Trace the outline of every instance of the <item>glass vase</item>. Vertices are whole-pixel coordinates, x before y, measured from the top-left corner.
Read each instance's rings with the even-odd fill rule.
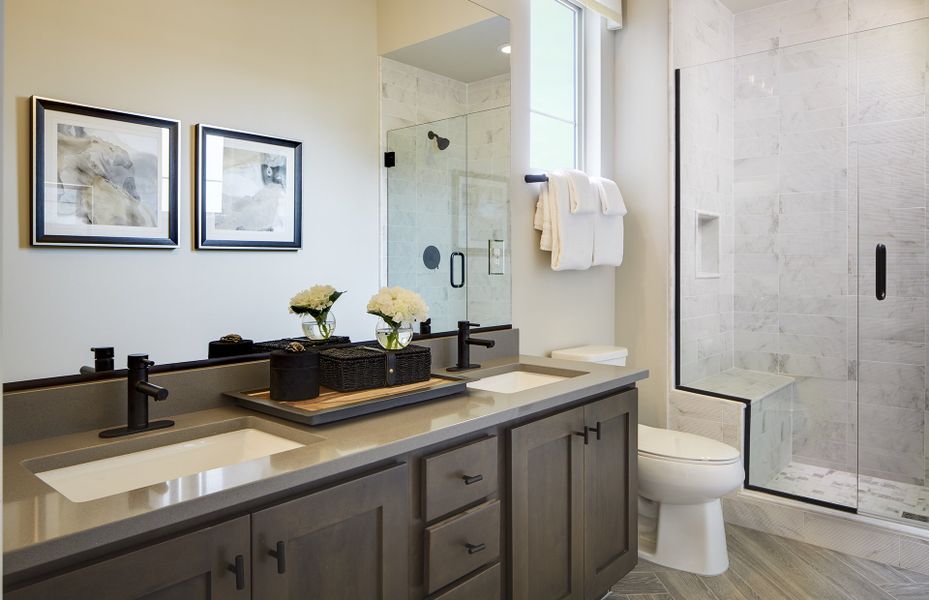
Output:
[[[321,341],[329,339],[335,331],[336,325],[336,319],[331,310],[318,318],[308,314],[303,315],[302,323],[302,327],[305,337],[311,340],[317,341]]]
[[[403,323],[397,326],[394,326],[382,320],[376,328],[376,338],[380,346],[387,350],[399,350],[405,348],[412,341],[413,335],[413,328],[411,324],[407,323]]]

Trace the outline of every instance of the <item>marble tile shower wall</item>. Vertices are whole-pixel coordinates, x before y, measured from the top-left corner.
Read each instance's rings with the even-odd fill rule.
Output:
[[[732,367],[732,280],[733,84],[731,64],[727,61],[713,62],[731,56],[733,36],[733,17],[731,12],[717,0],[675,0],[674,7],[675,64],[682,67],[694,64],[711,63],[681,70],[681,124],[681,233],[680,246],[681,322],[680,357],[681,383],[686,385]],[[718,215],[720,230],[718,276],[697,276],[697,211]]]
[[[758,52],[736,59],[735,235],[734,362],[737,367],[782,373],[796,378],[793,453],[797,461],[921,484],[927,476],[926,414],[925,101],[927,36],[925,22],[914,22],[887,29],[864,30],[927,16],[926,1],[791,1],[735,15],[735,55]],[[880,240],[890,247],[890,288],[887,302],[873,302],[873,247]],[[860,247],[862,290],[857,290]]]
[[[848,142],[848,40],[840,37],[735,59],[734,250],[734,365],[739,368],[783,374],[795,378],[793,417],[793,453],[794,459],[854,472],[854,398],[849,398],[849,340],[853,340],[854,315],[849,319]]]
[[[854,153],[852,187],[857,193],[860,269],[858,305],[859,314],[858,365],[860,470],[863,474],[923,485],[927,479],[927,446],[926,377],[927,355],[926,332],[927,309],[926,178],[927,172],[926,131],[926,86],[929,79],[929,22],[922,20],[856,34],[852,86],[858,93],[850,98],[850,150]],[[885,243],[888,254],[887,299],[881,302],[875,300],[874,248],[877,243]]]

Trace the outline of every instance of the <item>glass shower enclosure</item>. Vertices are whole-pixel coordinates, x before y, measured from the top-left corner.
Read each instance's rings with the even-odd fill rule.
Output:
[[[921,19],[681,69],[677,73],[677,335],[676,388],[746,403],[747,485],[752,488],[915,525],[929,526],[929,449],[927,433],[927,296],[927,86],[929,82],[929,20]]]
[[[387,277],[389,286],[399,286],[418,291],[429,306],[433,332],[455,331],[458,320],[467,320],[487,326],[510,323],[510,288],[508,235],[509,231],[508,187],[509,175],[509,107],[474,112],[438,121],[387,131],[387,151],[393,154],[394,166],[387,169]]]

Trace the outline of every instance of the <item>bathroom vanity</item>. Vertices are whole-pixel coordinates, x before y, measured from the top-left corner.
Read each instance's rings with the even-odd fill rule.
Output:
[[[263,598],[499,599],[599,598],[636,563],[636,382],[648,376],[646,371],[522,356],[485,363],[485,368],[468,374],[477,379],[464,394],[319,427],[301,426],[231,405],[175,415],[176,427],[113,441],[99,439],[96,431],[32,440],[4,448],[4,587],[7,598]],[[281,438],[293,447],[241,462],[229,451],[215,452],[228,464],[97,498],[85,489],[74,490],[47,474],[93,461],[96,476],[107,476],[128,454],[142,466],[145,452],[173,452],[182,459],[157,458],[158,468],[200,468],[201,446],[233,434],[242,453],[258,452],[266,441]],[[91,499],[74,502],[67,497],[88,492]],[[77,486],[95,473],[80,471]]]

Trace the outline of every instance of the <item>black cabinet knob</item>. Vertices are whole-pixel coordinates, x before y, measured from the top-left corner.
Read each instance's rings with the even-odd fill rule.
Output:
[[[480,552],[486,549],[486,545],[483,543],[478,544],[474,544],[466,543],[465,546],[469,555],[472,555]]]
[[[596,427],[590,427],[586,429],[588,429],[596,433],[596,438],[598,441],[601,440],[601,423],[602,422],[598,421],[596,423]]]
[[[236,590],[245,590],[245,580],[244,557],[243,555],[237,555],[234,560],[234,564],[228,566],[227,569],[235,574],[235,580]]]
[[[478,474],[476,475],[464,475],[462,478],[466,486],[467,485],[471,485],[479,482],[483,480],[483,474]]]
[[[589,428],[585,426],[582,432],[573,432],[575,433],[573,434],[578,436],[583,437],[585,446],[589,444]]]
[[[268,551],[268,554],[276,559],[277,563],[277,570],[278,574],[284,574],[286,570],[286,552],[285,554],[286,545],[284,541],[278,541],[276,544],[276,549]]]

